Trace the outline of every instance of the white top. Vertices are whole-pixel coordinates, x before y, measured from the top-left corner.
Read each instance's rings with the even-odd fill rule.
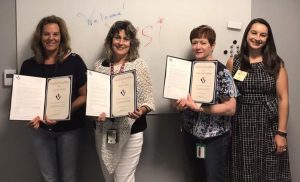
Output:
[[[107,169],[109,173],[113,173],[117,166],[119,161],[123,146],[125,145],[127,141],[130,136],[131,131],[131,127],[135,120],[125,116],[116,118],[113,123],[109,118],[104,122],[97,122],[97,127],[100,127],[101,129],[96,131],[102,132],[102,140],[102,144],[96,146],[101,146],[101,156]],[[132,62],[126,62],[124,67],[124,71],[136,70],[137,100],[137,108],[141,107],[142,105],[147,106],[152,110],[154,110],[154,100],[152,90],[152,84],[148,67],[146,63],[143,59],[139,58]],[[109,128],[113,127],[118,130],[119,136],[119,140],[117,144],[107,144],[106,138],[107,138],[106,133],[107,129],[111,129]],[[95,63],[95,71],[97,71],[106,74],[110,74],[111,70],[110,66],[102,66],[103,58]],[[114,72],[117,73],[120,71],[121,64],[114,66]]]

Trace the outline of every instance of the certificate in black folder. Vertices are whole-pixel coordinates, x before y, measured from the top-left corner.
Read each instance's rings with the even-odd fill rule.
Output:
[[[195,102],[199,103],[203,103],[214,104],[215,100],[216,75],[217,67],[217,61],[191,61],[184,59],[171,56],[167,56],[166,63],[164,90],[163,97],[165,98],[174,99],[185,98],[189,92],[191,96]]]
[[[72,75],[57,77],[49,78],[45,78],[29,76],[15,74],[13,77],[13,81],[11,101],[10,116],[9,120],[31,120],[35,117],[38,116],[44,120],[46,115],[50,120],[70,120],[71,107],[72,79]]]
[[[124,116],[128,115],[128,112],[134,112],[136,109],[136,77],[135,70],[128,71],[112,75],[108,75],[94,71],[88,70],[87,73],[87,91],[86,114],[88,116],[99,116],[103,111],[106,115],[106,116],[111,118]]]

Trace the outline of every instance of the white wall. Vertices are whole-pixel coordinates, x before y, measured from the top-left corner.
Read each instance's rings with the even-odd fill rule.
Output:
[[[27,131],[25,126],[21,124],[8,121],[9,106],[10,100],[10,88],[3,88],[3,79],[1,79],[0,86],[0,143],[1,147],[0,152],[0,181],[12,182],[31,181],[38,181],[39,177],[38,169],[32,152],[32,148],[28,139]],[[15,12],[15,1],[5,0],[0,2],[0,22],[1,26],[0,43],[0,62],[1,78],[3,78],[3,70],[9,68],[16,69],[16,43]]]
[[[298,60],[299,41],[300,24],[298,20],[300,16],[300,1],[294,0],[252,0],[252,17],[263,17],[269,21],[273,30],[278,51],[285,61],[289,76],[290,90],[290,114],[288,135],[293,181],[300,181],[300,173],[296,173],[300,166],[300,160],[298,156],[300,152],[300,148],[297,140],[300,136],[299,130],[300,126],[296,114],[300,107],[298,93],[300,92],[299,77],[297,73],[300,63]],[[166,182],[188,182],[184,171],[186,162],[179,130],[179,119],[177,114],[166,114],[164,115],[151,115],[148,119],[148,128],[145,133],[144,149],[139,167],[137,171],[137,181],[148,182],[159,181]],[[10,88],[3,87],[3,79],[0,84],[0,181],[7,182],[37,182],[41,181],[36,159],[35,159],[28,134],[27,127],[22,123],[8,121]],[[15,1],[9,0],[0,0],[0,23],[1,27],[0,42],[0,70],[2,75],[4,69],[11,68],[16,68],[16,54]],[[93,136],[91,124],[89,122],[81,150],[82,155],[80,169],[80,173],[81,181],[88,182],[97,182],[102,181],[100,170],[93,143]]]
[[[103,52],[104,39],[110,27],[115,21],[129,19],[137,29],[137,35],[141,43],[139,51],[142,58],[148,62],[149,69],[153,80],[153,92],[156,108],[155,113],[170,113],[170,104],[169,99],[162,98],[162,93],[164,82],[166,55],[170,55],[189,59],[191,54],[189,39],[189,31],[200,24],[208,24],[212,26],[217,33],[217,45],[214,51],[214,56],[224,63],[228,58],[229,52],[226,56],[223,50],[231,51],[230,47],[234,40],[240,42],[244,28],[243,26],[240,30],[231,29],[227,28],[228,21],[235,21],[245,25],[251,18],[251,0],[228,0],[224,1],[214,0],[187,0],[183,1],[165,0],[132,0],[128,1],[122,0],[114,0],[114,4],[109,0],[90,0],[86,1],[78,0],[49,0],[45,1],[35,0],[16,0],[17,38],[17,52],[18,66],[20,67],[22,62],[33,54],[28,45],[31,36],[37,23],[41,18],[50,14],[54,14],[63,18],[67,24],[71,39],[71,46],[72,50],[80,55],[86,63],[88,68],[92,69],[95,62]],[[34,11],[27,12],[34,5],[39,8]],[[202,8],[199,12],[199,6],[205,2],[206,8]],[[52,6],[52,4],[59,4],[60,7]],[[215,9],[212,16],[211,9]],[[69,7],[72,2],[72,8]],[[233,11],[234,7],[238,7]],[[235,52],[235,48],[231,49]]]

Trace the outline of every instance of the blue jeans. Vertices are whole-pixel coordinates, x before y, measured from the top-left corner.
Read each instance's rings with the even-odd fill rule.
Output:
[[[77,167],[78,159],[79,147],[82,131],[82,129],[78,129],[64,132],[51,132],[40,128],[36,130],[32,129],[31,136],[33,144],[42,175],[45,182],[78,182],[77,175]]]
[[[194,182],[226,182],[225,177],[226,178],[225,174],[227,165],[228,158],[228,154],[230,143],[230,137],[229,132],[223,135],[207,139],[201,140],[186,132],[184,132],[184,141],[189,161],[190,168],[192,177]],[[196,156],[196,144],[198,143],[206,145],[205,159],[198,159]]]

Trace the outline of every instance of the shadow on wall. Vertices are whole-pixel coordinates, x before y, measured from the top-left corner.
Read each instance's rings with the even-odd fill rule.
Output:
[[[94,128],[93,121],[88,120],[87,118],[87,122],[84,133],[82,143],[80,150],[80,162],[79,167],[80,181],[85,182],[95,182],[104,181],[102,174],[101,168],[98,157],[96,152],[94,134]]]
[[[180,129],[180,115],[176,113],[174,114],[169,114],[149,115],[147,118],[148,127],[145,132],[143,150],[140,163],[137,170],[137,181],[148,182],[188,182],[192,180],[189,178],[187,162],[186,156],[184,148],[183,140]]]

